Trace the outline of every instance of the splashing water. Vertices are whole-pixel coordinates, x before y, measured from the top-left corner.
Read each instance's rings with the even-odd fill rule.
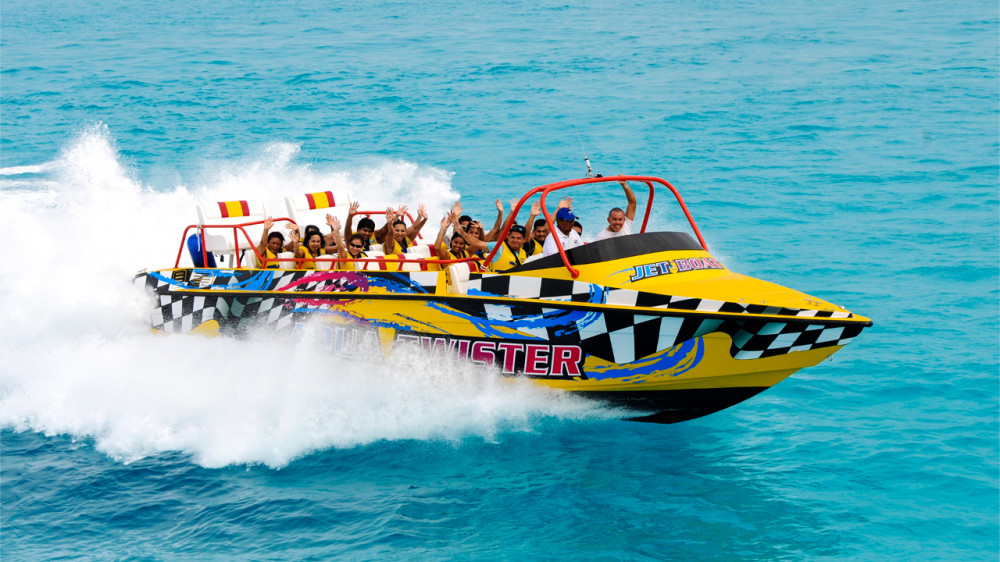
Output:
[[[148,297],[128,283],[138,269],[168,266],[173,261],[182,226],[193,223],[195,203],[240,198],[268,199],[269,208],[278,208],[283,194],[331,189],[360,191],[373,206],[422,201],[432,212],[441,212],[458,196],[450,189],[450,174],[405,162],[391,161],[336,171],[317,171],[295,162],[296,147],[284,143],[267,146],[256,158],[222,164],[204,185],[160,190],[138,183],[122,163],[106,126],[97,126],[82,133],[55,162],[0,171],[0,218],[10,231],[32,240],[33,255],[46,256],[49,262],[33,269],[38,275],[0,276],[0,296],[5,304],[5,320],[0,327],[4,358],[0,382],[0,425],[4,427],[93,439],[98,449],[125,463],[167,451],[185,451],[204,467],[256,462],[279,467],[304,454],[330,447],[350,447],[385,439],[459,439],[470,435],[490,439],[507,430],[530,431],[537,420],[548,417],[576,419],[611,417],[613,413],[592,403],[534,386],[527,381],[504,379],[461,362],[430,357],[417,350],[403,350],[383,363],[349,362],[307,347],[270,341],[263,335],[237,340],[149,334]]]

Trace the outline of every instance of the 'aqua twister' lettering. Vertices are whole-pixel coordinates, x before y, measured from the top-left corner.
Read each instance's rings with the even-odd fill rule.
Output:
[[[574,378],[586,378],[583,369],[585,355],[579,345],[568,345],[459,338],[447,336],[429,336],[411,333],[396,333],[395,343],[415,345],[430,353],[450,353],[480,365],[497,365],[506,376],[518,374],[533,377]],[[348,325],[321,325],[296,323],[291,337],[294,344],[311,346],[327,351],[339,358],[356,360],[377,361],[384,359],[384,352],[378,332],[374,329]]]
[[[443,352],[447,350],[480,365],[497,365],[505,375],[520,374],[531,377],[550,377],[561,378],[584,377],[583,368],[584,355],[582,349],[576,345],[513,342],[498,340],[476,340],[443,336],[426,336],[415,334],[397,334],[395,342],[420,345],[425,350]]]
[[[690,271],[709,269],[725,269],[725,267],[714,258],[708,257],[701,258],[696,257],[692,258],[681,258],[674,260],[669,260],[636,266],[632,269],[632,273],[630,277],[630,282],[635,282],[644,279],[675,273],[680,273]]]

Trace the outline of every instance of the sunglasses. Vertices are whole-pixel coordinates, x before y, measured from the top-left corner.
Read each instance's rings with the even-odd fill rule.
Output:
[[[354,248],[363,249],[364,247],[363,245],[353,244],[354,243],[350,244],[350,247]]]

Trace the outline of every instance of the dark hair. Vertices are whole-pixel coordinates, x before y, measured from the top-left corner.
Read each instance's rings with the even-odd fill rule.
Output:
[[[524,226],[518,225],[516,224],[510,227],[509,233],[518,233],[522,235],[522,236],[526,236],[526,230]]]
[[[375,231],[375,221],[368,217],[360,219],[357,226],[358,230],[365,228],[369,228]]]
[[[545,219],[544,218],[542,219],[537,219],[534,223],[533,229],[536,229],[547,224]]]
[[[284,245],[284,236],[279,232],[273,232],[269,233],[268,238],[267,237],[268,243],[271,239],[275,238],[279,239],[280,243]]]
[[[306,225],[304,232],[304,240],[308,241],[310,234],[314,232],[319,233],[323,237],[321,230],[317,226],[313,225]]]
[[[315,231],[307,233],[305,239],[305,245],[308,246],[309,242],[313,236],[320,236],[321,248],[322,248],[325,242],[323,234],[317,228]]]
[[[363,234],[358,233],[354,233],[348,240],[348,245],[352,241],[356,239],[358,240],[364,245],[366,241],[366,239]]]
[[[400,224],[404,226],[405,228],[406,223],[402,220],[400,219],[396,219],[392,224],[393,228],[394,227],[398,224]]]
[[[463,215],[459,218],[458,222],[460,223],[468,221],[471,222],[472,220],[473,219],[469,216],[467,215]]]

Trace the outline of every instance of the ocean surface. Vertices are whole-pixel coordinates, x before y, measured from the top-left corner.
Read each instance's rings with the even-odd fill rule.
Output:
[[[999,164],[1000,28],[996,1],[784,2],[294,2],[3,2],[0,23],[0,217],[7,249],[0,285],[0,555],[4,559],[147,559],[542,560],[785,559],[996,560],[1000,551]],[[731,269],[808,292],[872,318],[875,324],[834,357],[741,404],[701,419],[668,426],[626,422],[602,405],[499,378],[457,361],[398,355],[382,365],[338,360],[262,337],[241,341],[151,335],[145,298],[128,284],[137,270],[170,266],[197,202],[260,198],[280,210],[284,194],[346,190],[370,206],[425,203],[436,217],[459,196],[473,216],[493,217],[496,198],[506,201],[534,186],[585,175],[584,154],[599,174],[658,174],[680,188],[714,255]],[[576,201],[591,239],[617,193]],[[655,228],[680,228],[680,214],[666,206],[652,217]]]

